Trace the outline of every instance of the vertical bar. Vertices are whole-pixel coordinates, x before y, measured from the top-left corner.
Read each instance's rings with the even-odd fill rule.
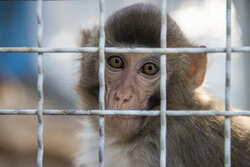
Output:
[[[37,159],[37,167],[42,167],[43,165],[43,103],[44,99],[43,94],[43,53],[38,53],[37,65],[38,73],[37,83],[38,99],[37,111],[38,123],[37,140],[38,144]],[[37,20],[38,24],[37,43],[38,47],[42,47],[43,26],[42,9],[42,0],[37,0]]]
[[[167,85],[167,74],[166,70],[167,62],[167,56],[165,55],[161,55],[160,62],[161,62],[160,66],[161,72],[161,82],[160,86],[161,96],[161,109],[160,107],[161,113],[161,126],[160,145],[161,149],[160,158],[160,167],[166,167],[167,158],[166,154],[166,148],[167,124],[166,114],[167,104],[167,95],[166,97],[167,91],[166,93]],[[162,0],[161,19],[161,48],[166,48],[167,46],[167,0]]]
[[[104,50],[105,46],[105,35],[104,26],[105,22],[104,7],[104,0],[99,0],[100,15],[99,18],[99,31],[100,35],[99,44],[99,82],[100,86],[99,91],[99,106],[101,110],[105,110],[105,77],[104,73],[105,69],[105,54]],[[105,126],[104,116],[102,115],[100,115],[99,120],[99,133],[100,137],[99,144],[99,167],[104,167],[104,147],[105,137],[104,124]]]
[[[226,77],[225,96],[225,111],[229,111],[230,109],[230,91],[231,73],[231,0],[227,0],[226,5]],[[230,117],[226,116],[225,119],[225,156],[225,167],[231,167],[231,121]]]

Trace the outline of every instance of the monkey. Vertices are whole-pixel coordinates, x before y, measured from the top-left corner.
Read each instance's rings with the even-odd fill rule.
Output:
[[[105,105],[107,110],[152,110],[159,109],[160,101],[160,54],[105,53],[105,80],[106,84],[105,89]],[[224,117],[220,116],[215,117],[209,116],[167,116],[167,158],[166,165],[170,167],[215,167],[224,166]],[[105,118],[105,166],[134,167],[160,167],[160,120],[158,116],[107,116]],[[214,98],[201,88],[205,75],[207,67],[207,53],[195,53],[193,54],[167,54],[167,108],[170,110],[224,110],[224,103]],[[105,22],[105,47],[139,47],[160,48],[161,19],[161,10],[156,6],[146,3],[138,3],[121,9],[113,13]],[[81,59],[80,78],[77,87],[77,91],[82,103],[82,109],[98,109],[99,81],[98,77],[99,63],[98,53],[83,53]],[[233,116],[232,120],[231,134],[232,145],[231,149],[232,155],[232,167],[245,167],[250,166],[250,135],[247,128],[239,124]],[[98,117],[94,116],[89,116],[84,123],[91,125],[84,129],[87,139],[83,141],[83,146],[76,161],[76,166],[87,167],[98,166]],[[175,21],[167,14],[167,44],[169,48],[188,47],[204,47],[195,45],[188,40]],[[86,29],[82,31],[81,38],[81,46],[85,47],[90,46],[98,46],[99,39],[99,31],[96,25],[91,29]]]

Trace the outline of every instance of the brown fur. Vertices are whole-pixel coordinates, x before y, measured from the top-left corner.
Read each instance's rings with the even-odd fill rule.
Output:
[[[182,116],[180,117],[167,117],[167,166],[176,167],[186,166],[191,167],[202,166],[215,167],[224,165],[224,117],[205,117],[192,116],[186,117]],[[169,54],[167,61],[168,66],[167,105],[169,110],[224,110],[224,104],[209,95],[199,87],[203,81],[206,69],[207,59],[206,54],[178,54],[180,55]],[[159,132],[159,117],[138,117],[141,122],[139,128],[133,127],[131,135],[124,135],[122,129],[132,128],[130,127],[121,127],[117,124],[120,129],[118,133],[106,128],[106,149],[105,156],[106,166],[135,167],[155,167],[159,166],[159,155],[160,151]],[[106,38],[106,46],[139,47],[160,47],[160,10],[155,6],[148,4],[136,4],[119,10],[108,19],[105,26]],[[78,86],[78,92],[82,100],[84,109],[98,109],[98,92],[99,88],[98,73],[98,56],[96,52],[91,54],[83,54],[81,62],[81,75]],[[232,118],[232,166],[237,167],[243,167],[250,166],[250,149],[249,134],[245,128],[240,126]],[[168,47],[197,47],[188,41],[172,18],[168,16],[168,37],[167,39]],[[82,46],[98,46],[98,30],[95,26],[92,30],[84,30],[82,34]],[[147,105],[138,109],[152,109],[158,108],[159,102],[159,84],[147,100]],[[86,165],[91,166],[97,164],[97,159],[91,161],[87,159]],[[90,117],[94,124],[94,129],[98,132],[96,118]],[[84,154],[81,156],[78,164],[83,165]],[[119,121],[124,121],[123,118],[115,117]],[[109,123],[109,117],[106,117],[106,123]],[[118,158],[116,159],[109,155],[113,155]],[[136,56],[136,54],[127,56]],[[110,90],[106,88],[107,93]],[[109,84],[113,84],[106,80]],[[136,109],[132,107],[128,109]],[[88,149],[86,154],[89,154]]]

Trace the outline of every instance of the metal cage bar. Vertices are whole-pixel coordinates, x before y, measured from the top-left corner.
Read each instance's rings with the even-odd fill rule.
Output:
[[[104,73],[105,69],[105,49],[104,51],[105,45],[105,36],[104,25],[105,23],[104,0],[99,0],[99,13],[100,11],[99,20],[99,34],[100,32],[99,41],[99,86],[100,84],[99,91],[99,109],[104,110],[105,110],[105,77]],[[100,115],[99,118],[99,137],[100,135],[99,144],[99,167],[104,167],[104,152],[105,132],[105,124],[104,115]]]
[[[148,53],[167,54],[171,54],[190,53],[225,53],[227,49],[225,48],[131,48],[105,47],[104,50],[107,53]],[[91,53],[96,52],[96,54],[99,50],[99,47],[85,47],[65,48],[54,48],[44,47],[40,48],[36,47],[0,47],[0,53],[38,53],[36,52],[45,53]],[[247,46],[243,47],[237,47],[231,48],[231,52],[235,52],[248,53],[250,52],[250,46]]]
[[[54,110],[43,110],[43,115],[76,115],[74,116],[81,115],[129,115],[148,116],[159,116],[160,114],[160,110],[104,110]],[[250,116],[250,111],[233,111],[229,112],[225,111],[199,110],[167,110],[166,113],[167,116],[231,116]],[[0,110],[0,115],[35,115],[37,114],[37,110],[23,110],[7,109],[5,110]]]
[[[166,136],[167,138],[167,121],[166,117],[167,103],[167,98],[166,93],[167,85],[166,87],[167,81],[167,75],[166,71],[167,67],[167,57],[164,53],[160,58],[161,82],[160,80],[160,94],[161,98],[160,115],[161,128],[160,137],[160,167],[166,167],[167,157],[166,149],[167,143]],[[162,0],[161,17],[161,48],[166,48],[167,46],[167,0]]]
[[[38,144],[37,159],[37,167],[42,167],[43,165],[43,122],[43,104],[44,100],[43,91],[43,80],[44,76],[43,71],[43,53],[38,52],[37,63],[38,75],[37,82],[38,100],[37,111],[38,123],[37,140]],[[42,8],[42,6],[43,0],[37,0],[37,20],[38,24],[37,37],[37,43],[38,47],[42,47],[43,28]]]
[[[225,111],[228,112],[230,111],[230,93],[231,71],[231,0],[227,0],[226,3],[226,72],[225,95]],[[225,154],[224,152],[225,167],[231,167],[231,121],[230,117],[226,116],[225,117],[225,130],[224,134],[225,140]]]

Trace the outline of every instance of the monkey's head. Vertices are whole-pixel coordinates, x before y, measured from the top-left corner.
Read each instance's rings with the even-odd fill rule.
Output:
[[[160,105],[160,54],[152,54],[106,53],[106,67],[105,71],[106,91],[105,102],[107,110],[150,110]],[[119,10],[109,17],[105,25],[106,40],[104,45],[112,47],[152,47],[150,48],[160,47],[161,13],[159,8],[150,4],[136,4]],[[205,74],[207,61],[206,54],[169,54],[167,60],[167,65],[168,82],[167,86],[168,92],[168,109],[176,109],[176,104],[187,106],[187,102],[184,97],[190,97],[194,90],[202,84]],[[78,87],[81,96],[85,105],[91,105],[86,109],[93,109],[97,106],[99,86],[98,73],[99,64],[97,53],[85,54],[82,56],[81,77]],[[116,131],[120,133],[132,135],[144,127],[149,118],[136,116],[108,116],[106,119],[106,126],[108,130]],[[168,47],[198,47],[189,43],[189,42],[183,34],[176,23],[168,15],[168,26],[167,39]],[[99,33],[96,27],[91,30],[84,30],[83,35],[82,46],[98,46],[98,41]]]

